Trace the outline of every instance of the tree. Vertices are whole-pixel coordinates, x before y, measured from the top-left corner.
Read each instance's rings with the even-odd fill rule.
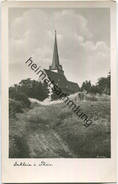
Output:
[[[85,80],[87,81],[83,82],[81,89],[82,91],[85,90],[86,90],[88,94],[91,90],[91,81],[89,81]]]
[[[97,85],[100,93],[104,93],[110,95],[110,83],[111,75],[109,71],[109,75],[108,73],[107,77],[102,77],[98,80]]]
[[[95,93],[104,94],[102,93],[109,95],[110,95],[110,87],[111,73],[109,72],[107,76],[108,77],[102,77],[99,79],[98,80],[97,84],[93,85],[91,85],[91,81],[87,81],[86,79],[85,83],[84,81],[81,88],[81,91],[86,90],[88,94],[89,93],[97,94]]]
[[[14,87],[10,87],[9,89],[10,93],[11,96],[12,94],[12,99],[16,92],[22,93],[28,97],[33,98],[35,98],[42,101],[46,98],[48,97],[48,89],[46,85],[47,84],[42,84],[42,83],[38,81],[32,80],[28,78],[29,79],[27,79],[20,81],[20,82],[17,86],[15,83]]]

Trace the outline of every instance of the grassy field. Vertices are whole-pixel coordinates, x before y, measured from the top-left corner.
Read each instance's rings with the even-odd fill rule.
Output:
[[[54,104],[46,106],[34,103],[32,103],[32,109],[26,110],[22,113],[16,113],[16,116],[10,115],[9,124],[10,132],[9,137],[10,143],[10,147],[9,154],[10,158],[98,158],[106,158],[110,157],[110,100],[101,100],[97,101],[90,101],[80,102],[81,109],[90,117],[92,118],[93,122],[88,128],[84,127],[82,120],[77,117],[64,103],[58,104]]]

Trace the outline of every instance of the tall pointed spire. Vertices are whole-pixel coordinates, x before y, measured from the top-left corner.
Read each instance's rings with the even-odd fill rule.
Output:
[[[59,63],[59,59],[58,50],[57,42],[56,29],[55,32],[55,36],[54,47],[53,54],[52,65],[48,68],[51,70],[55,71],[56,72],[63,73],[63,71],[62,67]]]
[[[55,31],[55,38],[54,47],[53,54],[52,67],[53,68],[57,67],[59,64],[59,58],[58,51],[57,42],[56,29]]]

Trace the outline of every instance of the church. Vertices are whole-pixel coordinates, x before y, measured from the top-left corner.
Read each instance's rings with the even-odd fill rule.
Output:
[[[45,68],[45,71],[48,77],[60,88],[61,88],[62,91],[68,95],[75,93],[79,91],[79,87],[78,84],[67,80],[65,76],[64,71],[62,65],[60,65],[59,57],[58,52],[57,40],[56,31],[55,32],[55,36],[54,47],[53,54],[52,65],[48,67],[50,68],[47,71]]]

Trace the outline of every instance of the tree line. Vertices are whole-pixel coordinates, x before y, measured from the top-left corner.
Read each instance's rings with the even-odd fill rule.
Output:
[[[18,83],[20,84],[15,84],[15,85],[9,88],[9,98],[18,101],[22,101],[23,105],[27,107],[30,106],[30,102],[29,102],[28,98],[34,98],[39,100],[42,101],[46,98],[48,97],[48,92],[49,94],[48,87],[45,83],[42,83],[38,81],[32,80],[29,77],[28,79],[22,80]],[[106,76],[108,77],[101,77],[95,85],[92,85],[90,79],[88,82],[87,80],[83,82],[81,88],[80,86],[80,91],[84,91],[84,89],[87,93],[94,94],[105,94],[110,95],[110,83],[111,75],[110,73]]]
[[[82,85],[80,89],[81,91],[85,90],[88,92],[86,93],[99,94],[105,94],[110,95],[110,87],[111,75],[109,71],[109,75],[108,73],[107,77],[100,77],[102,78],[98,79],[98,82],[94,85],[92,85],[90,79],[88,82],[86,79],[86,81],[82,83]]]

